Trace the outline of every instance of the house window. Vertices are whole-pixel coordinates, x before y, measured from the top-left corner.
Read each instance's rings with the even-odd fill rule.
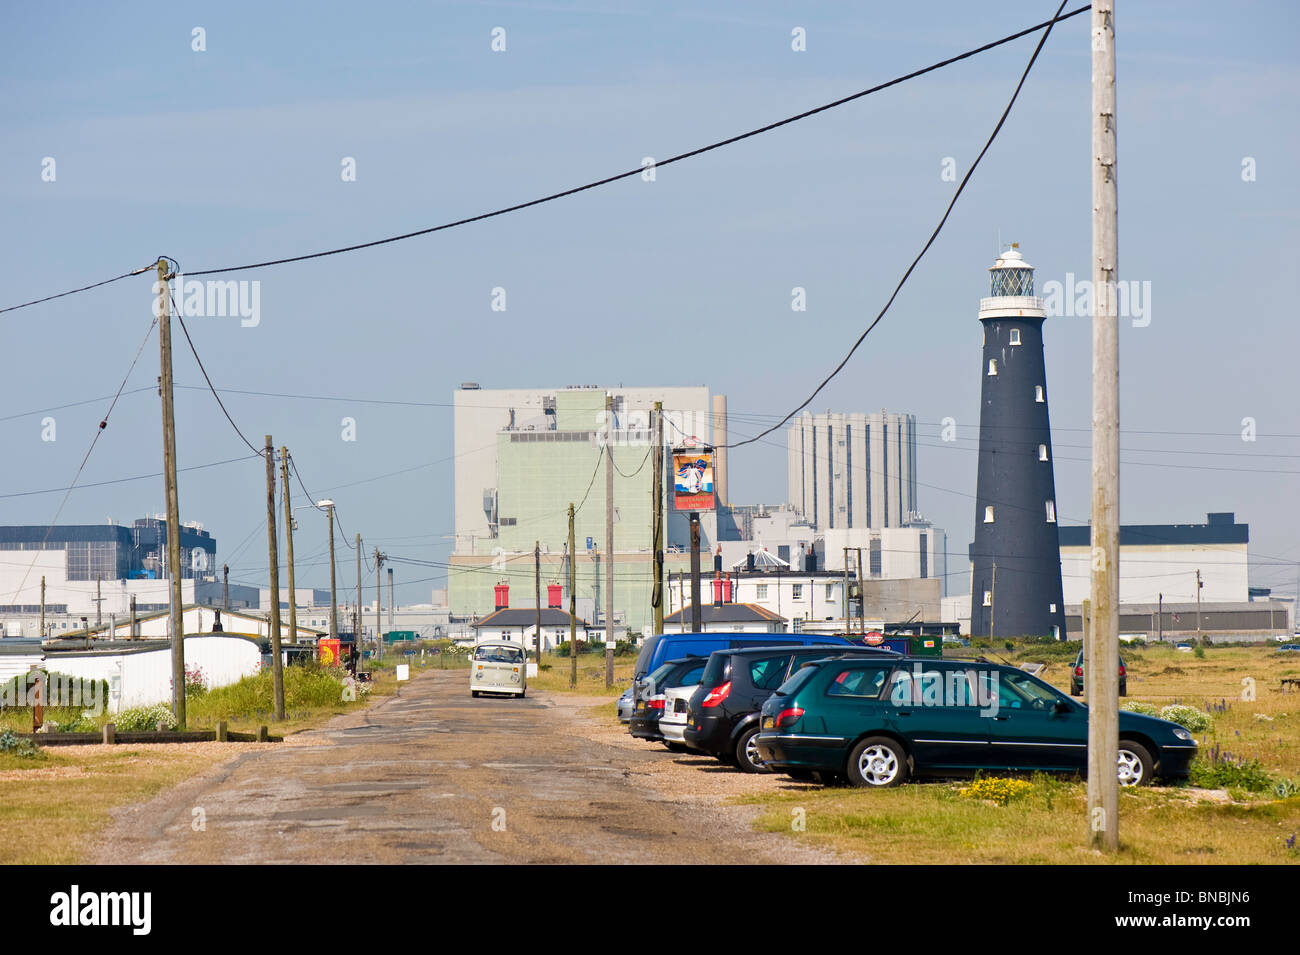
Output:
[[[1038,460],[1044,462],[1049,461],[1047,447],[1045,444],[1040,444],[1038,448]]]
[[[1045,401],[1043,385],[1035,385],[1035,402],[1042,403]]]
[[[792,600],[798,601],[802,600],[802,592],[803,588],[801,584],[792,584]]]
[[[768,599],[768,584],[756,584],[756,600],[763,601]]]
[[[1021,338],[1020,329],[1012,328],[1009,334],[1009,345],[1022,345]]]
[[[984,523],[994,523],[994,507],[991,505],[985,507],[984,516]]]
[[[992,593],[989,589],[983,592],[983,606],[990,607],[992,606]]]
[[[1048,523],[1056,523],[1056,515],[1054,501],[1049,500],[1045,502],[1046,506],[1046,519]]]
[[[828,583],[826,586],[826,600],[830,601],[834,599],[835,593],[835,585]]]
[[[996,376],[998,373],[996,359],[989,359],[987,376]]]

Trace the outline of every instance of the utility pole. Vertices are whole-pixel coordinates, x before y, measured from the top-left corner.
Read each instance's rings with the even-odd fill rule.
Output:
[[[1203,641],[1204,637],[1202,627],[1201,604],[1201,592],[1203,585],[1201,576],[1201,572],[1198,568],[1196,571],[1196,592],[1197,614],[1197,631],[1198,641]]]
[[[98,575],[96,583],[96,627],[99,628],[102,624],[102,575]]]
[[[691,548],[690,561],[693,600],[691,613],[692,625],[692,632],[697,633],[702,632],[701,578],[700,555],[700,521],[698,512],[694,511],[690,513],[690,544]]]
[[[130,638],[133,639],[137,637],[137,597],[133,593],[130,597],[129,608],[130,606]]]
[[[357,532],[355,545],[356,559],[357,583],[356,591],[357,597],[353,615],[354,625],[354,647],[356,655],[356,667],[360,667],[362,647],[361,630],[362,626],[361,613],[362,590],[361,579],[361,564],[362,560],[361,543],[361,536]]]
[[[535,542],[535,600],[536,608],[535,621],[536,641],[535,656],[540,675],[542,644],[542,624],[541,620],[542,610],[540,600],[540,540]]]
[[[296,614],[296,598],[293,538],[294,520],[292,513],[288,465],[289,459],[287,447],[281,446],[281,476],[283,488],[284,508],[286,527],[289,620],[289,639],[293,644],[298,642],[298,632]]]
[[[229,566],[223,563],[223,609],[228,612],[230,611],[229,592]]]
[[[45,613],[46,577],[42,575],[41,582],[40,617],[40,630],[39,635],[42,641],[45,637]]]
[[[160,386],[162,415],[167,534],[167,570],[169,581],[173,712],[180,730],[186,727],[183,600],[180,552],[180,525],[177,474],[170,310],[170,296],[168,262],[160,257],[157,263],[157,281],[158,301],[156,313],[159,319],[160,357]]]
[[[663,442],[662,402],[654,402],[655,431],[653,452],[652,503],[653,511],[652,554],[654,578],[652,588],[652,607],[654,622],[654,634],[662,634],[664,626],[664,551]]]
[[[613,471],[613,397],[611,393],[606,394],[605,440],[606,528],[606,564],[605,568],[606,582],[605,602],[606,608],[605,645],[606,683],[607,689],[613,685],[614,645],[614,609],[613,586],[614,550],[613,491],[614,486]]]
[[[1094,0],[1091,15],[1092,110],[1093,396],[1093,458],[1092,462],[1090,654],[1085,678],[1088,689],[1088,777],[1087,808],[1091,847],[1108,852],[1118,851],[1118,664],[1119,596],[1119,353],[1116,285],[1118,273],[1116,116],[1114,0]]]
[[[334,502],[330,500],[322,503],[327,507],[329,540],[330,574],[330,599],[331,603],[330,616],[330,638],[335,641],[338,637],[337,610],[336,570],[334,523]]]
[[[993,561],[992,568],[990,594],[989,634],[990,644],[994,638],[995,625],[996,585],[996,561]]]
[[[285,718],[284,693],[278,565],[278,547],[275,511],[275,478],[274,449],[271,435],[267,434],[265,438],[266,494],[270,589],[271,604],[269,624],[272,660],[272,671],[274,719],[279,722]],[[286,509],[286,518],[291,516]]]
[[[568,519],[569,587],[570,637],[570,676],[569,683],[570,689],[576,689],[577,680],[576,621],[576,579],[575,540],[574,524],[575,514],[573,502],[569,504]]]
[[[843,599],[844,603],[844,636],[847,637],[849,633],[849,608],[848,599],[849,577],[848,553],[849,547],[845,546],[843,549],[843,559],[844,565],[843,569],[844,581],[843,583],[844,589]],[[815,595],[810,585],[810,604]]]
[[[858,632],[865,637],[865,596],[863,588],[862,563],[862,550],[860,547],[856,549],[856,565],[855,563],[857,577],[859,610],[858,621],[859,623]]]
[[[376,563],[376,635],[377,649],[382,657],[383,644],[381,615],[382,611],[382,565],[385,557],[376,546],[374,555]]]
[[[1159,592],[1158,597],[1157,628],[1157,641],[1163,643],[1163,594]]]
[[[390,631],[394,628],[394,574],[393,568],[390,566],[387,571],[388,579],[390,602],[388,612],[388,623]]]

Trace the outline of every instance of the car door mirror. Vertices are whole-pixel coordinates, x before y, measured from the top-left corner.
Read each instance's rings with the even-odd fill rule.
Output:
[[[1073,708],[1072,704],[1066,700],[1058,700],[1055,704],[1052,711],[1054,715],[1062,715],[1071,712]]]

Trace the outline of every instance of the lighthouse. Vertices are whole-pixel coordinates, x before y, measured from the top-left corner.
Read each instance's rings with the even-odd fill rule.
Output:
[[[980,300],[979,317],[983,330],[980,420],[974,542],[971,547],[971,636],[979,637],[1051,636],[1063,640],[1065,628],[1053,466],[1042,333],[1045,316],[1042,299],[1034,295],[1034,273],[1014,243],[990,268],[990,296]]]

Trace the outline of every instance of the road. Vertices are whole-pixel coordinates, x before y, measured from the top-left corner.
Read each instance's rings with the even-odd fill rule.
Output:
[[[643,784],[656,763],[675,759],[661,748],[626,744],[607,733],[583,733],[593,725],[569,697],[531,692],[526,699],[470,698],[465,671],[425,671],[394,695],[280,744],[262,745],[143,804],[116,811],[114,821],[97,840],[90,860],[102,863],[210,864],[215,863],[433,863],[689,863],[820,862],[833,861],[780,835],[753,833],[747,824],[753,809],[722,806]]]

